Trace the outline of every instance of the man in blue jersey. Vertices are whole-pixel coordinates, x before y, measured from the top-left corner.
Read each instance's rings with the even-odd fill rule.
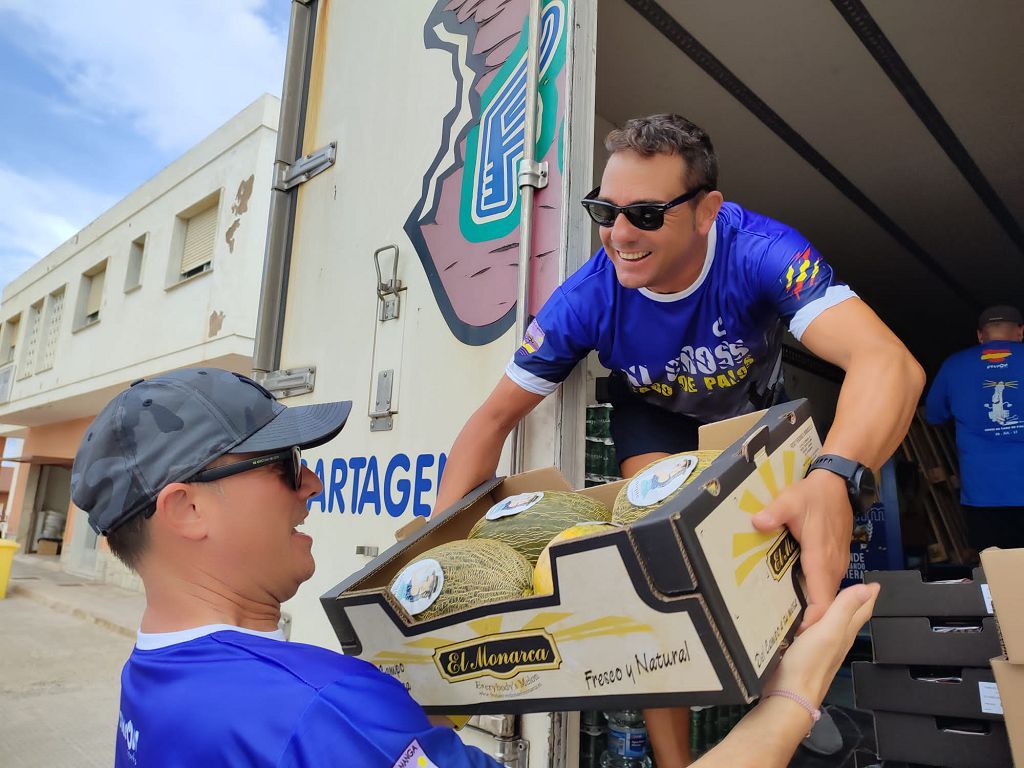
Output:
[[[954,421],[961,475],[961,502],[967,527],[969,544],[979,551],[990,546],[1009,548],[1024,547],[1024,480],[1020,477],[1024,463],[1024,414],[1018,411],[1024,403],[1024,320],[1019,310],[1011,306],[992,306],[979,316],[977,335],[979,345],[954,354],[944,362],[929,391],[926,402],[926,414],[929,421],[937,424]]]
[[[899,340],[832,270],[810,243],[792,228],[725,201],[717,188],[717,158],[706,132],[675,114],[632,119],[606,137],[609,158],[600,186],[582,202],[599,228],[603,248],[554,292],[533,322],[495,390],[465,425],[449,454],[435,509],[444,509],[495,472],[504,441],[513,426],[555,389],[592,349],[611,371],[612,435],[624,478],[662,456],[696,448],[697,426],[763,408],[775,402],[781,391],[781,348],[784,325],[812,352],[846,371],[835,420],[822,449],[831,460],[779,494],[752,522],[763,531],[786,524],[800,542],[809,598],[803,627],[816,623],[832,601],[848,565],[852,521],[851,500],[865,467],[878,467],[893,453],[905,434],[924,384],[923,371]],[[677,717],[678,749],[655,749],[658,763],[677,764],[686,758],[685,720]]]
[[[90,426],[76,456],[72,478],[73,500],[87,514],[93,530],[106,535],[112,552],[143,578],[147,602],[135,649],[123,669],[115,764],[118,768],[223,766],[470,767],[498,765],[481,751],[464,745],[450,728],[433,727],[401,683],[366,662],[314,646],[287,642],[279,628],[280,608],[314,572],[310,537],[295,529],[307,515],[306,501],[323,490],[317,476],[301,464],[299,450],[324,444],[341,431],[352,403],[344,402],[286,408],[254,380],[227,371],[209,368],[183,370],[137,382],[112,400]]]

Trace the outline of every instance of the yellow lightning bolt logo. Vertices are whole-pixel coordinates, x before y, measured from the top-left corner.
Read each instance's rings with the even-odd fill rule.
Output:
[[[816,259],[813,263],[813,268],[810,258],[810,246],[807,246],[804,251],[794,258],[787,270],[786,277],[786,293],[792,292],[798,300],[805,284],[813,285],[820,269],[820,259]]]

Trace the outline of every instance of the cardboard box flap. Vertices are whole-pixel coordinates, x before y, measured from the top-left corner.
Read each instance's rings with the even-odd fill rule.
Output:
[[[1011,664],[1024,664],[1024,592],[1021,588],[1021,575],[1024,571],[1024,549],[1010,549],[988,548],[981,553],[981,559],[988,581],[988,585],[1005,655]]]
[[[1015,764],[1024,767],[1024,665],[1009,664],[1006,657],[992,659],[991,664],[998,690],[1013,757]]]

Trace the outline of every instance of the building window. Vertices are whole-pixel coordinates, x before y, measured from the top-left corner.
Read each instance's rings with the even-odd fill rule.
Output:
[[[124,287],[124,292],[129,292],[141,286],[142,271],[147,235],[144,234],[132,242],[130,248],[126,275]]]
[[[35,366],[43,308],[43,301],[40,300],[29,308],[26,336],[20,370],[19,380],[31,376]]]
[[[43,371],[53,367],[62,319],[65,294],[65,290],[63,287],[49,295],[47,303],[42,348],[38,370]]]
[[[183,224],[184,232],[183,243],[177,275],[178,281],[211,270],[217,225],[217,219],[219,204],[219,193],[211,198],[207,198],[191,210],[179,215],[180,228]]]
[[[75,330],[89,326],[99,321],[107,264],[105,260],[82,274],[76,314]]]
[[[20,313],[10,318],[4,323],[2,331],[0,334],[0,365],[6,365],[15,361],[15,357],[17,340],[20,323]]]

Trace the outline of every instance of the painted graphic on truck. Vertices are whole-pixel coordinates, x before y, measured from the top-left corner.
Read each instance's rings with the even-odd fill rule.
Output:
[[[453,334],[467,345],[487,344],[502,335],[514,321],[517,286],[520,209],[518,170],[523,155],[526,83],[526,29],[528,10],[527,0],[439,0],[425,23],[425,47],[447,52],[452,59],[454,105],[444,118],[439,149],[423,178],[421,196],[404,227],[420,258],[443,316]],[[549,0],[542,5],[540,41],[537,158],[548,162],[549,185],[536,193],[530,312],[535,314],[557,284],[560,228],[562,138],[565,91],[566,8],[564,0]]]

